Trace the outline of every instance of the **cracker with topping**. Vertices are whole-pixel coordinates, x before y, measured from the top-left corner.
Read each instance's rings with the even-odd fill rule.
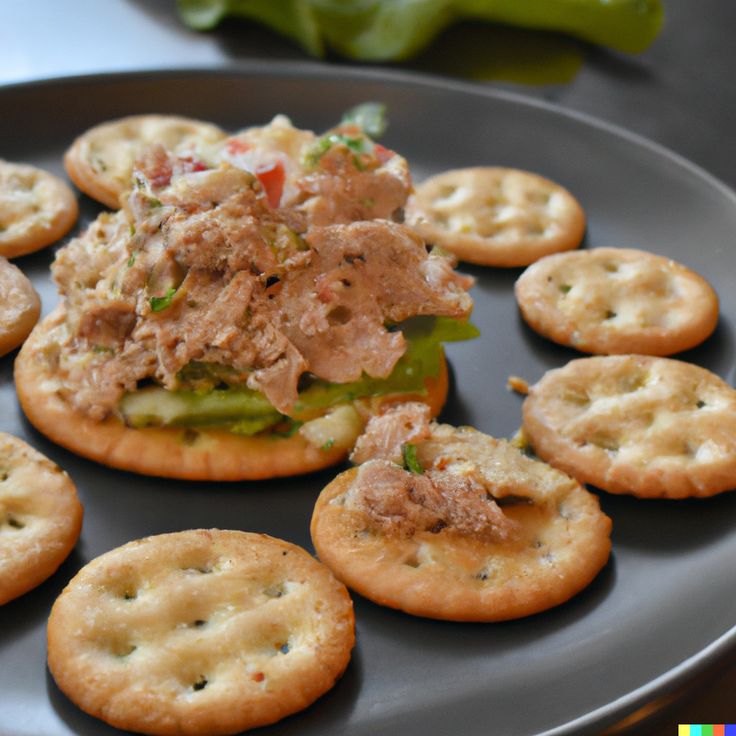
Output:
[[[495,167],[475,167],[447,171],[429,178],[417,187],[406,208],[406,221],[429,243],[448,250],[461,260],[482,265],[505,267],[525,266],[549,254],[578,248],[583,238],[585,229],[585,216],[582,208],[573,195],[557,183],[535,174],[515,169]]]
[[[699,366],[667,358],[628,355],[585,358],[572,361],[562,368],[550,371],[532,388],[523,405],[523,427],[532,447],[541,458],[585,483],[590,483],[606,491],[648,498],[678,498],[713,495],[733,488],[736,483],[736,391],[718,376]]]
[[[83,511],[73,483],[67,474],[51,461],[21,440],[9,434],[0,433],[0,606],[37,586],[53,574],[75,546],[81,530]]]
[[[22,343],[31,331],[38,319],[41,306],[39,297],[28,278],[15,266],[0,255],[0,356],[4,355],[12,350]]]
[[[348,664],[354,641],[354,615],[347,589],[322,565],[296,545],[261,534],[218,530],[190,530],[136,540],[92,560],[72,580],[54,604],[48,623],[48,664],[61,691],[86,712],[116,727],[148,734],[232,734],[274,722],[311,704],[333,686]]]
[[[538,333],[556,342],[588,353],[601,354],[635,353],[661,356],[673,354],[694,347],[706,339],[717,326],[719,308],[717,295],[708,282],[692,270],[670,259],[640,250],[606,247],[547,256],[529,267],[516,282],[515,293],[523,319]]]
[[[48,172],[33,166],[0,160],[0,256],[12,258],[34,252],[59,240],[72,228],[78,217],[78,205],[73,192],[65,182]]]
[[[159,144],[182,157],[189,157],[194,168],[204,148],[225,138],[225,133],[217,125],[179,116],[147,114],[126,117],[100,124],[88,130],[77,138],[65,154],[64,164],[69,176],[81,191],[110,208],[117,209],[121,206],[121,197],[129,190],[134,164],[148,146]]]
[[[598,500],[576,481],[544,463],[530,459],[506,441],[497,440],[475,430],[430,423],[421,437],[416,414],[408,415],[399,407],[395,412],[397,423],[408,424],[414,439],[400,446],[402,461],[396,455],[396,446],[377,442],[375,457],[340,475],[324,489],[317,502],[311,524],[312,540],[319,556],[350,588],[379,604],[396,608],[417,616],[458,621],[498,621],[528,616],[564,602],[587,586],[605,564],[610,552],[610,519],[601,512]],[[364,457],[369,443],[365,441],[360,449]]]

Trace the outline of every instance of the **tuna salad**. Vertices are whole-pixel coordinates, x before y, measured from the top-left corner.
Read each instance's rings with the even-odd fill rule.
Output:
[[[99,421],[113,414],[133,426],[207,424],[226,426],[236,432],[289,431],[302,422],[364,396],[423,391],[425,377],[437,374],[442,341],[471,338],[478,333],[467,321],[473,303],[467,292],[473,280],[453,271],[454,263],[441,253],[429,252],[422,239],[400,222],[411,183],[405,159],[371,140],[358,123],[345,122],[322,136],[296,129],[281,115],[268,126],[246,130],[225,140],[206,157],[178,156],[157,145],[146,150],[135,166],[126,205],[117,213],[102,213],[82,235],[60,250],[51,270],[61,295],[64,320],[49,332],[43,350],[65,400],[77,411]]]

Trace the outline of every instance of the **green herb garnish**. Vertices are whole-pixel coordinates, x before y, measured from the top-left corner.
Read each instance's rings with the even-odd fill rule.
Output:
[[[334,132],[330,132],[318,139],[310,148],[304,156],[303,163],[306,168],[314,168],[325,153],[327,153],[334,145],[343,145],[355,154],[354,161],[359,169],[362,165],[358,157],[362,153],[371,153],[373,149],[373,144],[368,138],[361,136],[351,136]]]
[[[347,124],[354,124],[360,127],[371,138],[376,139],[383,135],[387,127],[386,108],[385,104],[373,102],[366,102],[358,105],[350,109],[343,116],[342,123]]]
[[[401,448],[403,463],[405,469],[415,474],[423,474],[424,470],[416,456],[416,446],[410,443],[404,443]]]
[[[131,254],[127,262],[127,267],[130,268],[134,265],[136,258],[136,254],[134,253],[132,254]]]
[[[333,447],[334,443],[334,438],[331,438],[325,442],[321,447],[320,449],[324,451],[327,451]]]
[[[170,287],[164,296],[160,297],[153,296],[149,300],[152,312],[159,312],[164,310],[169,307],[176,292],[176,288]]]

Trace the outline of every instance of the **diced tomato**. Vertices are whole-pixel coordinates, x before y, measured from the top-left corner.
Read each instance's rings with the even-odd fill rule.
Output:
[[[285,177],[285,173],[283,165],[280,161],[256,168],[255,174],[265,191],[268,203],[271,208],[276,208],[279,206],[283,192]]]
[[[183,172],[188,173],[202,171],[206,171],[209,167],[204,162],[191,156],[179,157]]]
[[[251,147],[251,145],[237,138],[230,138],[227,143],[227,150],[230,155],[236,155],[248,151]]]
[[[376,143],[374,147],[374,152],[377,158],[381,164],[385,163],[394,156],[396,155],[394,151],[388,149],[380,144]]]

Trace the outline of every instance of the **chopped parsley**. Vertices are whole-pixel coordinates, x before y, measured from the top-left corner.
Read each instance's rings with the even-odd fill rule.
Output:
[[[335,441],[334,438],[331,438],[325,442],[321,447],[320,449],[324,451],[327,451],[333,447]]]
[[[370,137],[375,139],[380,137],[385,131],[387,127],[386,108],[384,104],[373,102],[367,102],[356,106],[347,111],[343,116],[342,123],[351,123],[359,126]]]
[[[173,297],[177,290],[176,288],[170,287],[164,296],[158,297],[154,296],[149,299],[152,312],[159,312],[164,310],[169,307],[172,301]]]
[[[404,443],[401,448],[404,468],[409,471],[416,474],[423,474],[424,470],[416,456],[416,446],[410,443]]]
[[[333,132],[326,134],[317,140],[304,156],[304,165],[308,168],[314,168],[325,153],[326,153],[335,145],[343,145],[355,154],[354,159],[356,167],[361,168],[363,165],[359,158],[361,154],[373,152],[373,143],[367,138],[363,136],[352,136]]]

